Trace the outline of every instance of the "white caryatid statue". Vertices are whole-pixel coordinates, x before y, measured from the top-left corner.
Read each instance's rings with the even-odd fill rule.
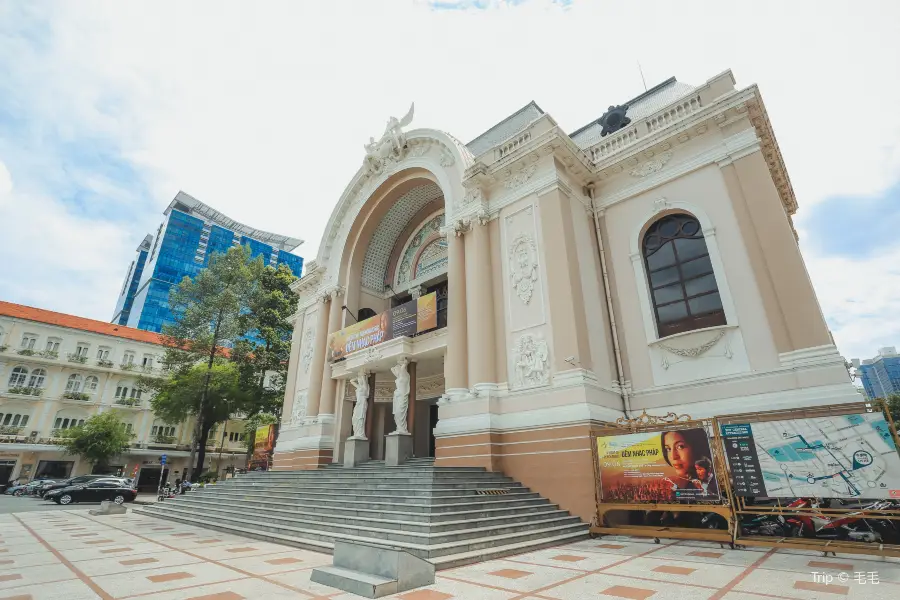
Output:
[[[395,377],[395,389],[393,397],[393,405],[392,410],[395,422],[396,428],[393,434],[404,434],[409,435],[407,424],[407,417],[409,405],[410,387],[410,376],[407,369],[408,359],[403,358],[391,370]]]
[[[351,423],[352,425],[352,439],[368,440],[365,433],[366,420],[368,404],[368,398],[370,393],[369,380],[369,375],[365,370],[360,371],[356,379],[351,379],[350,384],[355,388],[356,402],[353,410]]]

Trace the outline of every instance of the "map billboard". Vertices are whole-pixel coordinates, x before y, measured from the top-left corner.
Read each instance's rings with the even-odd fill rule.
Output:
[[[720,501],[720,495],[709,440],[705,429],[697,428],[603,436],[596,438],[602,496],[604,502],[639,503],[660,503],[701,501]]]
[[[854,498],[879,499],[900,498],[900,460],[887,423],[882,412],[721,425],[723,444],[730,469],[735,495],[747,497],[795,498],[804,497],[849,499]]]

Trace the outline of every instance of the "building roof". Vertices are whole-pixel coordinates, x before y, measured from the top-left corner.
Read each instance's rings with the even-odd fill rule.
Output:
[[[253,228],[232,219],[188,194],[180,190],[164,211],[164,214],[168,216],[173,209],[210,221],[220,226],[248,237],[271,245],[281,250],[290,252],[302,244],[303,240],[269,232]]]
[[[524,129],[534,120],[542,116],[545,112],[532,100],[525,106],[501,121],[471,141],[466,145],[472,154],[477,157],[488,150],[513,136]]]
[[[8,302],[0,301],[0,316],[4,316],[104,335],[128,339],[135,341],[159,345],[163,345],[164,337],[157,333],[67,314],[27,306]]]

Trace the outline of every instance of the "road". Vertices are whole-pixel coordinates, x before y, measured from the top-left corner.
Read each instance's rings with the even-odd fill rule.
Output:
[[[97,505],[99,503],[89,503],[69,505],[69,507],[58,505],[54,502],[47,501],[30,497],[15,497],[8,495],[0,495],[0,514],[5,514],[40,511],[55,510],[61,510],[85,507],[85,508]]]

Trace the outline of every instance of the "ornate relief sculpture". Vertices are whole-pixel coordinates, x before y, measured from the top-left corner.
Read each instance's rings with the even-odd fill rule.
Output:
[[[300,426],[305,419],[307,414],[307,391],[298,391],[295,396],[294,404],[293,405],[289,424],[293,426]]]
[[[308,373],[310,366],[314,349],[315,339],[314,337],[315,333],[315,329],[311,326],[306,329],[303,338],[303,340],[306,345],[302,354],[301,358],[304,369],[304,372]]]
[[[369,375],[367,371],[361,370],[356,379],[351,379],[349,382],[355,389],[356,400],[351,418],[352,432],[351,439],[355,439],[366,440],[365,430],[368,405],[368,400],[370,392],[369,379]]]
[[[398,161],[403,158],[406,147],[406,137],[402,129],[411,123],[414,113],[414,102],[408,112],[401,120],[391,116],[388,121],[383,135],[377,142],[370,136],[370,143],[364,145],[366,152],[365,162],[367,173],[372,174],[380,174],[389,161]]]
[[[533,386],[544,385],[549,382],[549,349],[546,341],[539,336],[524,334],[517,342],[514,351],[515,369],[519,386]]]
[[[396,429],[391,435],[409,434],[407,426],[407,416],[409,403],[410,389],[410,378],[407,368],[409,360],[403,357],[391,370],[395,377],[395,386],[392,411],[394,417]]]
[[[530,303],[538,277],[538,268],[536,254],[536,246],[533,238],[529,234],[521,233],[514,239],[509,248],[509,254],[510,274],[513,286],[518,296],[526,305]]]

